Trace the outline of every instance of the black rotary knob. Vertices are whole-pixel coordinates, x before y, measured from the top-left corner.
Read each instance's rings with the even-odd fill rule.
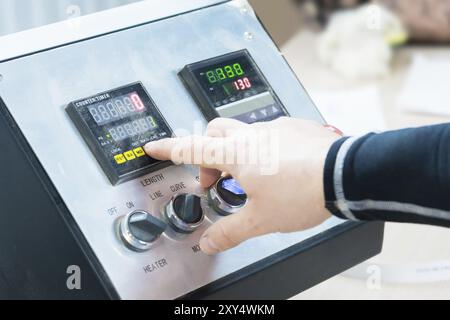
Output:
[[[217,184],[217,191],[221,198],[228,204],[235,207],[241,207],[245,205],[247,201],[247,195],[245,192],[236,180],[232,178],[222,178]]]
[[[164,232],[167,228],[167,224],[159,219],[144,211],[136,211],[123,218],[120,225],[121,237],[127,247],[134,251],[143,252],[149,250]]]
[[[241,209],[246,205],[248,200],[248,196],[236,180],[230,177],[226,177],[220,179],[208,192],[208,196],[209,204],[215,211],[221,215],[226,216],[237,212]]]
[[[184,194],[175,198],[173,202],[173,208],[177,216],[183,221],[188,224],[197,223],[202,220],[203,216],[203,211],[201,205],[201,200],[198,196],[190,194]]]
[[[204,213],[201,204],[201,198],[193,194],[182,194],[174,197],[170,202],[165,208],[165,214],[166,218],[171,226],[178,232],[183,233],[191,233],[201,226],[204,220]]]

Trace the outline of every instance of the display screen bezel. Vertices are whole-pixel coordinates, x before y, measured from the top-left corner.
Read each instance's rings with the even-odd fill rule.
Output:
[[[257,74],[261,81],[265,86],[267,90],[261,93],[268,93],[273,99],[284,115],[289,117],[290,115],[257,64],[247,49],[241,49],[243,50],[236,51],[186,65],[179,73],[179,76],[186,87],[200,108],[205,117],[209,121],[222,116],[210,97],[205,91],[206,91],[203,85],[196,75],[196,70],[206,69],[209,66],[217,65],[229,60],[243,58],[247,59],[251,65],[253,70]],[[224,105],[225,108],[228,105]]]
[[[272,90],[254,62],[247,54],[233,54],[211,59],[203,63],[199,63],[191,67],[191,71],[199,84],[203,90],[203,92],[208,99],[211,105],[218,109],[228,104],[237,102]],[[238,80],[247,78],[250,81],[251,87],[239,91],[239,90],[227,95],[225,86],[232,84]],[[233,72],[237,72],[233,65],[239,65],[243,70],[243,74],[232,77],[228,77],[225,73],[226,79],[218,79],[217,70],[221,69],[224,72],[226,67],[231,67]],[[209,70],[216,72],[215,77],[217,79],[216,83],[209,82],[207,74]],[[228,90],[234,90],[232,85]],[[215,94],[210,93],[215,89]]]
[[[131,161],[127,161],[121,164],[117,163],[112,152],[108,154],[105,146],[103,146],[99,140],[99,131],[104,130],[109,126],[120,123],[130,121],[135,118],[137,119],[144,114],[148,114],[155,117],[155,120],[158,124],[158,132],[165,135],[164,137],[170,138],[174,135],[172,130],[141,82],[137,82],[97,94],[93,96],[75,101],[69,104],[66,110],[84,140],[97,160],[112,184],[117,185],[135,178],[168,166],[172,164],[171,162],[153,159],[147,156],[137,157]],[[104,101],[108,101],[135,91],[140,97],[146,108],[145,112],[135,115],[137,116],[123,119],[103,125],[98,125],[88,110],[88,106]],[[145,144],[141,141],[134,141],[131,137],[120,141],[113,142],[112,146],[117,145],[117,154],[124,154],[124,152],[131,151]],[[157,140],[155,134],[155,139],[151,139],[152,130],[146,140],[152,141]]]

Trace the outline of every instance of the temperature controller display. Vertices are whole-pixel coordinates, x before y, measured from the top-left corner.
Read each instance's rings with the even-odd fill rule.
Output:
[[[208,121],[218,117],[231,117],[249,123],[274,120],[279,117],[288,115],[286,111],[247,50],[242,50],[196,63],[188,65],[180,72],[180,76],[206,116]]]
[[[140,82],[99,94],[94,96],[73,102],[67,107],[67,112],[73,121],[110,180],[112,184],[116,185],[170,165],[168,162],[162,162],[152,159],[145,154],[143,147],[148,142],[170,137],[174,134]]]

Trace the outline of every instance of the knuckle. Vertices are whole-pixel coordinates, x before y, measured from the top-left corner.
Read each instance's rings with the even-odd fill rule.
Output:
[[[262,217],[256,217],[252,215],[247,215],[246,219],[246,223],[245,223],[247,231],[251,236],[254,236],[259,235],[264,233],[265,228],[264,221],[260,218]]]
[[[224,136],[223,135],[222,131],[220,128],[224,121],[225,120],[221,118],[217,118],[213,120],[207,125],[206,132],[207,136],[220,137]]]
[[[163,139],[158,142],[158,144],[156,144],[157,148],[155,148],[154,153],[156,155],[165,155],[165,154],[170,152],[172,148],[171,147],[171,143],[170,139]]]
[[[278,118],[278,121],[281,122],[288,122],[292,120],[293,119],[285,116],[282,117]]]
[[[287,117],[283,116],[285,117],[281,117],[275,120],[274,119],[274,123],[279,125],[283,125],[293,120],[292,119],[292,118]]]
[[[217,230],[221,240],[219,244],[218,245],[220,250],[225,250],[229,248],[233,247],[239,244],[239,243],[232,235],[232,234],[228,228],[223,224],[218,224],[217,226]]]
[[[209,128],[213,128],[216,127],[222,123],[224,119],[222,118],[216,118],[209,122],[209,123],[207,127]]]
[[[316,127],[321,125],[317,122],[313,120],[305,119],[300,119],[300,124],[304,125],[305,126]]]

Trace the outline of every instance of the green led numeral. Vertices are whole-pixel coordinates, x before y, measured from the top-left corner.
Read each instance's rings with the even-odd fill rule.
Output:
[[[236,75],[231,66],[225,66],[224,69],[228,78],[234,78]]]
[[[217,70],[216,68],[216,74],[219,80],[223,80],[227,78],[227,76],[225,74],[223,69],[222,68],[218,68]]]
[[[208,71],[206,74],[207,77],[209,82],[212,84],[212,83],[216,83],[218,81],[216,77],[216,75],[214,71]]]
[[[219,81],[221,81],[227,79],[231,79],[244,75],[245,73],[242,67],[239,63],[235,63],[237,64],[224,66],[223,68],[218,68],[213,71],[213,70],[208,71],[206,72],[206,76],[210,84],[213,84]]]
[[[155,117],[150,116],[149,118],[148,116],[148,119],[150,123],[153,127],[153,128],[157,128],[158,126],[154,118]]]
[[[244,72],[240,64],[239,63],[235,63],[233,67],[237,75],[240,76],[244,75]]]

